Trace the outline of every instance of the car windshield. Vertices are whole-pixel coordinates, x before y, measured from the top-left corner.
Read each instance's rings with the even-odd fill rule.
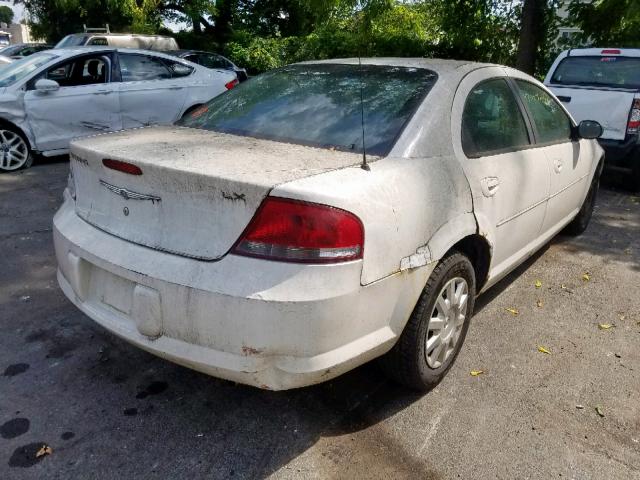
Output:
[[[559,64],[552,77],[551,83],[553,84],[632,89],[640,89],[640,58],[616,56],[576,56],[566,58]]]
[[[364,132],[366,151],[374,155],[387,155],[404,126],[436,81],[438,75],[427,69],[375,65],[307,64],[289,66],[263,74],[238,86],[185,116],[177,123],[183,126],[306,145],[358,152],[362,152],[363,134],[362,117],[364,113]]]
[[[86,35],[69,34],[57,43],[54,48],[63,48],[68,47],[81,46],[85,45],[88,36]]]
[[[24,78],[43,65],[49,62],[57,56],[49,53],[37,53],[32,55],[15,61],[0,69],[0,87],[6,87]]]

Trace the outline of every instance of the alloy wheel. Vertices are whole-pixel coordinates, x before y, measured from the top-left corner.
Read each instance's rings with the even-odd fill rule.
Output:
[[[13,131],[4,129],[0,129],[0,170],[12,171],[21,168],[27,161],[29,157],[29,149],[26,143],[22,137]]]
[[[429,367],[436,369],[443,365],[455,351],[465,321],[469,295],[469,289],[466,279],[459,277],[455,277],[447,282],[440,292],[431,313],[427,329],[425,352],[426,360]]]

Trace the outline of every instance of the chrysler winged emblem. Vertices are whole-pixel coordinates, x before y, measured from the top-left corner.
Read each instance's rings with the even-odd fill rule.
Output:
[[[127,200],[148,200],[153,203],[162,201],[161,198],[157,196],[148,194],[144,194],[132,191],[125,188],[116,186],[108,183],[100,179],[100,184],[109,190]]]

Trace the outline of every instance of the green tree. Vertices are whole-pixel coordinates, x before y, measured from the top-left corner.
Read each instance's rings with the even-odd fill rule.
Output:
[[[13,21],[14,15],[13,11],[10,7],[3,5],[4,6],[0,6],[0,22],[5,23],[9,26]]]
[[[570,14],[568,23],[579,27],[582,31],[578,39],[583,44],[598,46],[638,47],[640,43],[640,0],[601,0],[589,3],[583,3],[577,0],[572,0],[569,4],[568,9]]]
[[[158,8],[158,0],[16,0],[16,3],[23,3],[28,16],[28,23],[31,27],[34,36],[53,42],[57,41],[67,34],[81,32],[84,24],[88,27],[101,27],[108,23],[113,31],[130,31],[144,33],[157,31],[161,24],[161,17]]]

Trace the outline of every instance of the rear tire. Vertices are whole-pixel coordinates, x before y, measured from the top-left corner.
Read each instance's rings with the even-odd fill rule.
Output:
[[[8,125],[0,124],[0,172],[6,172],[29,168],[33,162],[33,154],[29,146],[29,142],[19,130]]]
[[[390,351],[380,359],[381,366],[387,375],[403,385],[419,391],[427,391],[433,388],[443,379],[457,357],[465,338],[473,311],[476,291],[476,283],[474,269],[468,258],[462,254],[454,251],[441,260],[432,273],[398,341]]]
[[[580,210],[576,216],[565,228],[565,233],[572,236],[576,236],[582,234],[588,226],[593,213],[599,187],[600,178],[599,171],[596,171],[587,195]]]

